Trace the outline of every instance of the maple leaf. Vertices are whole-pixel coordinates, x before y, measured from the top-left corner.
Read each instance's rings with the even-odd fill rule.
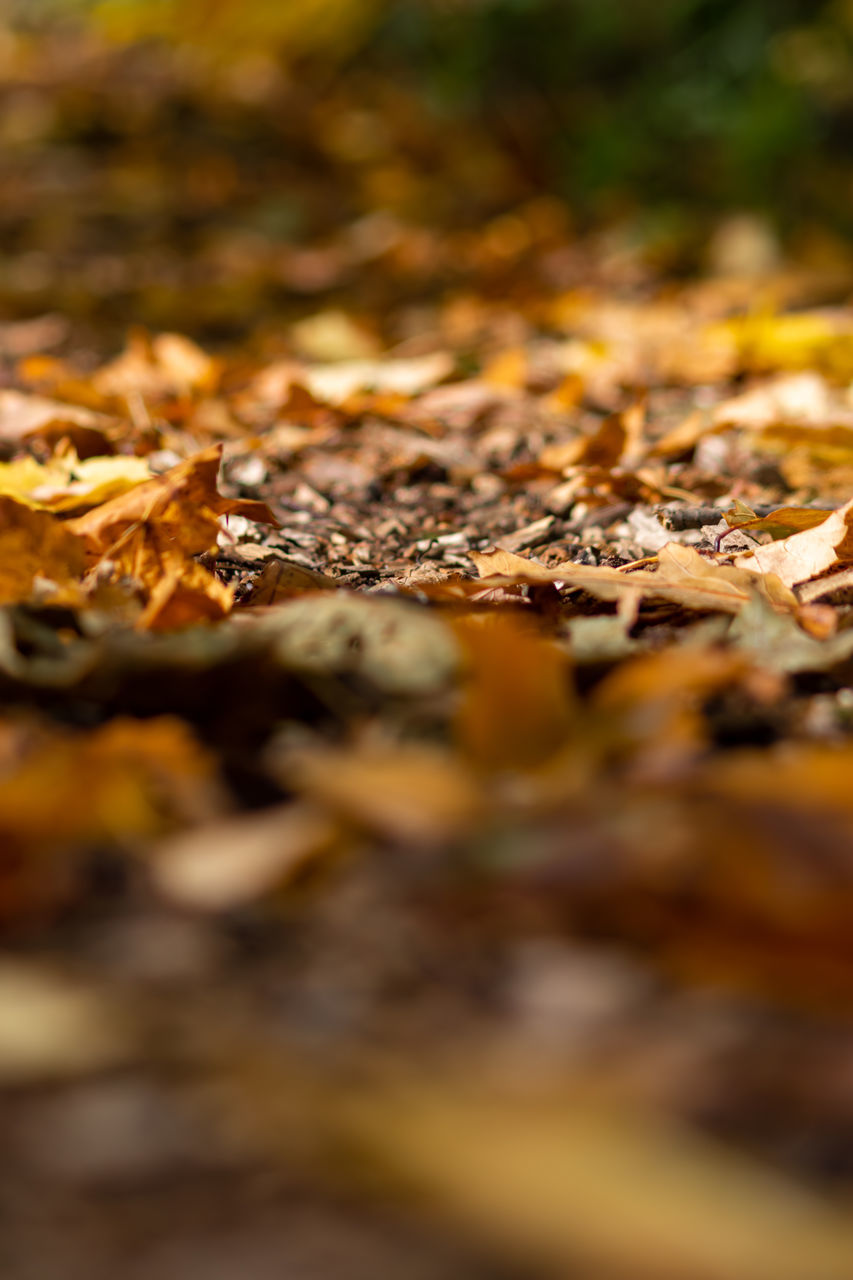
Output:
[[[48,594],[58,603],[78,603],[82,594],[77,586],[85,572],[86,558],[86,545],[84,540],[49,513],[37,510],[9,496],[0,495],[0,603],[27,600],[39,578],[48,585]]]
[[[67,527],[85,539],[95,559],[109,553],[111,548],[131,526],[143,523],[160,527],[162,539],[171,539],[185,557],[201,554],[215,547],[221,517],[233,514],[276,526],[277,522],[266,503],[243,499],[229,499],[218,493],[217,480],[222,453],[222,444],[214,444],[156,477],[68,522]]]

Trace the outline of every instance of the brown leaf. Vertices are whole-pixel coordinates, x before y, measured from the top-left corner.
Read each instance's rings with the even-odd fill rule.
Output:
[[[0,916],[14,917],[39,904],[50,904],[73,895],[75,886],[68,862],[74,848],[131,841],[161,833],[220,808],[213,761],[181,720],[165,716],[145,721],[117,718],[90,732],[38,731],[24,745],[23,759],[8,762],[0,783]]]
[[[52,596],[59,602],[78,602],[82,595],[77,587],[85,572],[86,558],[86,542],[57,518],[47,512],[36,510],[10,497],[0,495],[0,604],[25,600],[31,595],[37,578],[56,585]]]
[[[469,664],[461,703],[455,719],[455,733],[462,750],[476,766],[490,770],[530,768],[543,762],[565,744],[575,720],[570,673],[565,653],[552,641],[538,634],[527,620],[497,614],[471,615],[455,625]]]
[[[737,613],[750,598],[753,590],[762,589],[781,605],[796,606],[796,597],[771,578],[763,582],[760,574],[705,559],[695,549],[675,543],[667,543],[658,555],[658,572],[641,570],[626,573],[614,568],[578,565],[570,561],[548,568],[498,548],[485,552],[468,553],[482,577],[489,581],[508,580],[514,584],[551,582],[565,587],[580,588],[604,600],[621,600],[632,592],[645,599],[663,599],[690,609]]]
[[[518,1256],[560,1266],[560,1274],[603,1275],[661,1280],[847,1280],[853,1270],[853,1229],[848,1216],[793,1186],[788,1181],[683,1130],[612,1104],[566,1091],[510,1091],[489,1086],[487,1063],[463,1074],[399,1075],[371,1091],[349,1095],[337,1104],[348,1133],[454,1221],[466,1223],[494,1244],[510,1248]]]
[[[471,830],[482,814],[482,802],[478,786],[453,757],[428,746],[395,744],[386,746],[366,744],[348,751],[328,749],[289,752],[274,768],[296,791],[358,825],[393,840],[426,844],[443,841]]]
[[[152,857],[152,874],[156,885],[171,900],[184,907],[208,911],[226,910],[253,900],[293,879],[308,863],[333,849],[338,833],[337,825],[320,811],[305,804],[292,802],[263,812],[206,824],[158,843]]]
[[[217,480],[222,451],[222,444],[214,444],[159,476],[69,522],[66,527],[85,538],[94,556],[104,555],[130,526],[139,523],[156,523],[174,540],[185,556],[200,554],[215,547],[220,516],[238,514],[252,520],[276,525],[276,521],[266,504],[242,499],[227,499],[217,492]]]
[[[782,506],[764,517],[740,518],[738,511],[727,511],[723,514],[733,530],[755,534],[765,533],[771,535],[774,540],[813,528],[825,521],[827,517],[827,511],[806,507],[786,507]],[[722,545],[725,533],[717,541]]]
[[[789,588],[816,577],[825,572],[853,561],[853,499],[837,510],[826,515],[815,526],[736,558],[735,565],[758,570],[766,574],[774,574]]]
[[[136,624],[142,630],[175,630],[203,622],[217,622],[229,613],[233,604],[232,590],[194,560],[163,571],[157,569],[157,559],[153,561],[154,572],[150,574],[151,558],[147,568],[139,565],[138,580],[150,588],[148,601]]]
[[[131,334],[127,347],[117,358],[97,371],[92,381],[96,390],[102,394],[126,397],[136,395],[157,400],[173,395],[185,395],[213,390],[219,379],[219,363],[188,338],[177,333],[163,333],[152,338],[140,329]]]
[[[609,468],[622,463],[628,465],[637,460],[645,418],[645,405],[643,401],[638,401],[625,411],[607,417],[592,435],[547,447],[540,456],[539,461],[543,467],[562,473],[567,467],[576,465]]]
[[[5,389],[0,392],[0,439],[8,442],[17,443],[37,432],[50,427],[67,425],[71,428],[78,427],[97,432],[106,441],[112,421],[107,416],[81,407],[38,395],[32,395],[11,389]]]
[[[257,607],[267,606],[299,596],[315,592],[333,590],[337,587],[336,580],[275,554],[266,559],[260,572],[252,584],[251,593],[241,602],[244,606]]]

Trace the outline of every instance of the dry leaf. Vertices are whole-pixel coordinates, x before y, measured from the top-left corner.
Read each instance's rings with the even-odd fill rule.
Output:
[[[718,426],[738,426],[758,430],[780,424],[797,425],[804,427],[821,427],[833,425],[853,426],[853,410],[820,374],[811,371],[777,377],[738,395],[725,400],[713,409],[712,420]]]
[[[780,605],[794,607],[797,602],[793,594],[772,578],[763,581],[760,574],[705,559],[695,549],[675,543],[667,543],[658,554],[658,572],[640,570],[629,573],[606,567],[597,568],[568,561],[548,568],[498,548],[485,552],[468,553],[486,582],[508,581],[514,585],[550,582],[562,587],[580,588],[604,600],[620,600],[632,592],[645,599],[663,599],[690,609],[737,613],[750,598],[754,590],[761,589]]]
[[[250,593],[240,603],[246,607],[260,607],[274,604],[303,595],[323,591],[335,590],[338,586],[335,580],[278,555],[271,555],[266,558],[260,572],[253,582]]]
[[[85,538],[94,556],[106,554],[131,525],[157,523],[163,537],[172,537],[184,556],[200,554],[215,547],[220,517],[235,514],[261,522],[276,525],[276,521],[266,504],[242,499],[227,499],[217,492],[217,480],[223,445],[215,444],[149,481],[67,523],[68,528]]]
[[[2,389],[0,393],[0,440],[16,443],[55,424],[77,426],[96,432],[106,439],[113,420],[104,415],[91,410],[38,395],[25,393],[11,389]]]
[[[276,661],[291,669],[319,675],[351,676],[388,695],[408,697],[433,696],[450,687],[458,670],[460,658],[458,646],[451,630],[439,617],[407,602],[336,591],[334,595],[315,594],[281,604],[258,616],[246,610],[240,620],[259,626],[259,633],[270,636]]]
[[[16,1085],[63,1079],[116,1067],[131,1054],[133,1038],[123,1013],[114,1003],[68,975],[40,965],[5,960],[0,965],[0,1082]]]
[[[565,653],[552,641],[540,635],[528,621],[496,614],[485,614],[460,619],[455,628],[468,664],[461,702],[455,718],[455,734],[462,750],[476,766],[490,770],[534,768],[565,745],[575,720],[571,679]]]
[[[766,574],[775,574],[787,587],[794,587],[834,568],[850,563],[853,558],[853,499],[839,509],[827,515],[815,526],[736,558],[735,565],[754,569]]]
[[[82,597],[78,585],[85,571],[86,559],[86,542],[49,513],[34,509],[8,496],[0,496],[0,603],[23,601],[31,596],[38,579],[54,585],[52,596],[58,602],[78,603]]]
[[[138,629],[155,631],[176,630],[199,623],[219,621],[229,613],[233,605],[233,591],[195,561],[170,565],[167,560],[158,555],[150,539],[145,539],[140,555],[132,558],[133,570],[130,576],[148,587],[148,600],[136,623]]]
[[[99,369],[92,379],[93,387],[103,395],[133,396],[161,400],[168,396],[207,392],[215,389],[219,374],[219,364],[188,338],[180,334],[164,333],[151,338],[140,329],[131,334],[126,349],[113,361]]]
[[[840,381],[849,381],[853,373],[853,333],[848,314],[842,311],[802,311],[775,314],[754,313],[731,319],[719,328],[735,343],[742,368],[763,372],[768,371],[814,369]]]
[[[116,717],[92,732],[35,731],[24,745],[23,759],[8,762],[0,781],[0,919],[20,920],[71,901],[88,885],[78,876],[78,855],[100,847],[117,846],[172,830],[184,823],[217,813],[221,807],[212,758],[202,749],[187,726],[178,719],[166,716],[143,721]]]
[[[752,534],[769,534],[774,540],[813,528],[825,521],[828,514],[826,510],[804,507],[779,507],[765,517],[756,517],[750,511],[744,519],[742,512],[729,510],[724,513],[725,518],[733,530]],[[718,540],[722,547],[725,537],[724,533]]]
[[[284,884],[300,873],[308,863],[331,851],[338,836],[338,827],[326,815],[306,804],[289,803],[269,810],[204,825],[159,843],[152,857],[152,874],[156,885],[171,900],[184,907],[208,911],[219,911],[243,905]]]
[[[82,511],[105,502],[128,491],[137,485],[151,478],[151,471],[145,459],[129,456],[94,456],[81,461],[72,447],[56,455],[45,465],[31,457],[23,456],[10,463],[0,463],[0,494],[7,494],[33,507],[59,512]]]
[[[645,418],[645,402],[639,401],[624,411],[606,418],[592,435],[572,440],[566,443],[548,446],[539,457],[540,466],[561,473],[570,466],[591,466],[609,468],[618,465],[630,466],[639,459]]]
[[[392,840],[427,844],[444,841],[471,831],[482,815],[482,799],[478,785],[452,756],[426,746],[402,744],[375,747],[366,744],[349,750],[317,749],[287,752],[273,767],[290,786],[313,801],[323,804],[344,818]]]
[[[486,1241],[509,1248],[517,1258],[560,1265],[560,1274],[589,1274],[660,1280],[848,1280],[853,1270],[853,1225],[844,1211],[826,1205],[782,1178],[684,1131],[602,1101],[567,1094],[500,1091],[483,1083],[484,1071],[469,1068],[464,1077],[399,1075],[336,1103],[346,1133],[456,1223],[475,1229]]]
[[[435,386],[453,371],[454,361],[448,353],[437,353],[409,359],[357,360],[325,365],[315,365],[306,369],[301,378],[310,393],[323,403],[335,405],[342,404],[355,393],[368,390],[385,394],[398,394],[409,397]]]

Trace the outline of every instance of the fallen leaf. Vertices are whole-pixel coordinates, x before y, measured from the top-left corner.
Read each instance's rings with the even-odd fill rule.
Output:
[[[264,607],[306,594],[337,589],[337,584],[334,579],[305,567],[282,556],[272,555],[265,559],[260,572],[253,582],[248,596],[239,602],[245,607]]]
[[[781,424],[817,427],[836,425],[853,426],[853,410],[823,376],[812,370],[773,378],[736,396],[727,398],[715,407],[712,414],[712,422],[718,427],[728,426],[745,427],[756,430]]]
[[[70,1078],[116,1067],[131,1056],[135,1038],[126,1018],[116,1003],[73,977],[43,965],[6,959],[0,965],[0,1080],[7,1085],[29,1085],[40,1082]]]
[[[853,334],[848,315],[842,311],[803,311],[775,313],[755,313],[730,319],[721,328],[734,342],[743,368],[763,372],[770,371],[815,369],[840,381],[849,381],[853,373]]]
[[[124,493],[152,477],[146,459],[129,456],[94,456],[81,461],[72,448],[57,454],[44,465],[28,455],[9,463],[0,463],[0,493],[12,496],[32,507],[59,512],[80,511],[96,506]]]
[[[455,735],[461,750],[477,767],[489,770],[534,768],[563,747],[576,720],[571,676],[566,656],[555,642],[539,634],[528,620],[489,614],[460,618],[455,627],[467,665],[461,701],[454,720]]]
[[[830,570],[853,561],[853,499],[839,509],[824,516],[815,526],[768,545],[756,548],[754,552],[735,558],[735,565],[754,569],[766,574],[773,574],[788,587],[794,587]]]
[[[645,416],[645,405],[643,401],[638,401],[628,409],[605,419],[592,435],[549,446],[539,455],[540,466],[561,473],[569,466],[592,466],[608,468],[618,465],[630,466],[639,459]]]
[[[140,554],[131,557],[132,572],[130,576],[148,588],[148,600],[136,623],[137,629],[154,631],[175,630],[204,622],[217,622],[229,613],[233,605],[233,591],[196,562],[171,564],[160,556],[150,538],[145,540]]]
[[[77,426],[96,432],[106,440],[113,422],[108,416],[91,410],[42,396],[4,388],[0,393],[0,439],[12,443],[17,443],[55,424]]]
[[[258,626],[258,634],[269,638],[276,661],[290,669],[318,675],[351,676],[388,695],[408,697],[433,696],[450,687],[460,666],[459,646],[449,626],[438,617],[409,602],[367,597],[355,593],[337,592],[333,595],[314,594],[278,605],[263,613],[245,610],[240,621]]]
[[[186,336],[174,333],[164,333],[151,337],[140,329],[131,334],[126,348],[119,356],[96,372],[92,379],[93,387],[103,395],[128,397],[137,396],[158,400],[174,395],[186,395],[214,390],[219,376],[219,364]]]
[[[604,1101],[547,1091],[510,1093],[484,1084],[484,1073],[469,1067],[464,1078],[447,1074],[391,1076],[375,1089],[347,1095],[336,1106],[347,1134],[455,1222],[476,1230],[487,1241],[505,1246],[518,1258],[560,1265],[561,1274],[587,1273],[674,1280],[848,1280],[853,1268],[853,1229],[847,1216],[776,1175],[681,1129]]]
[[[78,603],[83,598],[79,585],[86,568],[86,545],[84,540],[48,512],[36,510],[8,496],[0,496],[0,603],[28,600],[38,579],[53,584],[53,597],[59,603]]]
[[[184,722],[169,716],[142,720],[117,717],[89,733],[57,732],[38,742],[17,766],[0,779],[0,823],[8,841],[37,847],[51,844],[60,832],[66,844],[94,835],[116,838],[166,829],[180,820],[202,815],[205,805],[216,801],[213,761]]]
[[[348,750],[314,749],[287,751],[278,762],[272,755],[272,770],[297,792],[348,820],[392,840],[414,844],[442,842],[471,831],[482,817],[483,803],[478,785],[450,754],[426,746],[403,744],[387,746],[365,744]]]
[[[415,395],[439,383],[453,371],[454,361],[447,353],[438,352],[433,354],[409,359],[353,360],[326,365],[314,365],[305,369],[302,380],[310,393],[322,402],[334,405],[342,404],[354,393],[366,390],[387,394]]]
[[[94,557],[106,554],[131,525],[157,523],[161,538],[171,537],[187,558],[215,548],[220,517],[233,514],[272,525],[278,524],[266,504],[244,499],[228,499],[218,493],[217,480],[222,452],[222,444],[214,444],[162,474],[68,522],[66,527],[85,539]]]
[[[595,568],[568,561],[548,568],[498,548],[485,552],[470,552],[469,556],[486,582],[507,581],[515,585],[550,582],[559,586],[582,589],[602,599],[617,601],[632,593],[644,599],[661,599],[692,609],[737,613],[749,599],[752,591],[762,589],[782,606],[796,606],[796,597],[772,577],[762,579],[761,574],[706,559],[692,548],[675,543],[667,543],[658,554],[658,572],[639,570],[628,573],[608,567]]]
[[[768,534],[774,540],[813,528],[826,520],[828,511],[806,507],[780,507],[763,517],[756,517],[750,511],[746,518],[742,518],[742,513],[735,511],[727,511],[723,514],[733,530],[753,534]],[[721,534],[717,540],[721,547],[726,534]]]
[[[182,907],[207,911],[228,910],[254,900],[298,876],[305,866],[333,849],[339,832],[335,823],[319,810],[303,803],[293,802],[272,809],[203,825],[158,843],[150,858],[153,881],[164,895]]]
[[[830,671],[849,661],[853,653],[853,631],[849,630],[819,638],[807,633],[798,622],[797,613],[780,613],[767,602],[756,596],[746,604],[740,614],[732,620],[726,638],[741,650],[752,654],[757,662],[769,670],[791,674],[809,671]]]

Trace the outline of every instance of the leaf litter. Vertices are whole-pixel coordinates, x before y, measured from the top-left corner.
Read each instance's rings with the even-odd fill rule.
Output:
[[[515,240],[491,225],[478,237],[392,215],[372,224],[345,211],[321,243],[279,248],[262,269],[251,237],[196,245],[195,290],[140,293],[123,350],[61,291],[44,312],[0,326],[0,915],[8,954],[0,965],[0,1127],[46,1215],[70,1215],[86,1275],[125,1273],[148,1196],[178,1241],[195,1240],[191,1206],[168,1189],[182,1179],[210,1221],[230,1209],[259,1221],[239,1197],[247,1181],[308,1204],[341,1239],[354,1203],[392,1245],[367,1244],[372,1274],[404,1275],[400,1239],[420,1240],[426,1276],[552,1275],[640,1280],[846,1280],[853,1272],[853,1022],[853,691],[851,311],[818,274],[751,280],[668,281],[638,252],[614,266],[596,241],[574,239],[558,207],[519,196]],[[44,1159],[43,1116],[57,1114],[72,1134],[84,1086],[94,1090],[102,1166],[126,1169],[141,1132],[102,1092],[119,1084],[169,1098],[150,1126],[154,1145],[175,1111],[204,1120],[183,1166],[165,1142],[161,1183],[131,1178],[118,1205],[71,1148],[59,1176]],[[256,330],[216,339],[223,300],[204,284],[228,261],[235,308],[264,316]],[[21,1220],[13,1238],[24,1257],[48,1248]],[[108,268],[78,247],[81,279],[110,279]],[[232,180],[211,165],[195,171],[199,192]],[[270,319],[266,291],[289,290],[289,313]],[[124,81],[105,53],[103,93],[116,96]],[[18,1203],[10,1172],[0,1178],[0,1212]],[[133,255],[115,268],[128,290]]]

